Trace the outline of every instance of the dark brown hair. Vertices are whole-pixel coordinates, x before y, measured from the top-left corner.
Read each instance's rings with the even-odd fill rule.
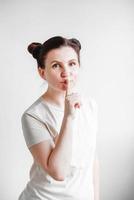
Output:
[[[45,61],[47,54],[50,50],[58,48],[64,46],[68,46],[73,48],[77,54],[78,58],[79,65],[80,63],[80,53],[81,45],[79,41],[75,38],[69,39],[59,36],[55,36],[50,38],[42,44],[37,42],[34,42],[27,46],[29,47],[27,48],[30,54],[32,54],[32,55],[37,61],[37,63],[38,67],[45,68]]]

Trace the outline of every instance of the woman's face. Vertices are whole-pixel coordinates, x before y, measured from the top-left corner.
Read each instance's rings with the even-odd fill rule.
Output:
[[[65,91],[67,86],[65,83],[65,80],[69,78],[71,81],[71,86],[74,87],[77,81],[78,74],[79,70],[79,64],[77,54],[73,48],[71,47],[59,47],[61,48],[54,49],[48,52],[47,56],[45,60],[45,69],[43,69],[44,71],[44,77],[47,81],[50,88],[51,87],[56,90],[63,91]]]

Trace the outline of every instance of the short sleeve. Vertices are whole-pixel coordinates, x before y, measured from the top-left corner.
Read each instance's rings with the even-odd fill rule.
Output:
[[[94,146],[95,153],[98,153],[98,144],[97,146],[98,138],[98,105],[95,99],[92,99],[92,104],[93,118],[93,126],[95,139],[94,140],[95,143]]]
[[[92,107],[93,113],[94,123],[94,127],[96,134],[98,131],[98,105],[95,99],[92,99]]]
[[[89,117],[89,119],[91,119],[90,123],[92,136],[91,140],[92,142],[92,147],[94,151],[96,151],[98,147],[97,147],[98,145],[97,144],[98,140],[97,142],[98,138],[98,105],[95,99],[94,98],[89,96],[90,97],[87,97],[88,104],[89,106],[89,114],[90,112]]]
[[[33,145],[45,140],[50,140],[52,143],[52,136],[51,136],[49,131],[45,125],[46,124],[41,121],[37,119],[31,115],[27,114],[28,113],[23,113],[22,117],[21,118],[22,129],[25,141],[28,148],[32,146]]]

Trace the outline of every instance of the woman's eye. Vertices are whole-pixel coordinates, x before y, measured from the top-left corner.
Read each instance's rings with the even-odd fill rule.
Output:
[[[74,62],[70,63],[70,66],[77,65],[75,64],[77,63]]]
[[[58,68],[56,67],[59,66],[59,64],[55,64],[51,66],[54,68]]]

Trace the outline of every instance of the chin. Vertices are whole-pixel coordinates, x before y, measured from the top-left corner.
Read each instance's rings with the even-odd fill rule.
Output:
[[[59,87],[54,89],[58,91],[61,92],[65,92],[66,91],[66,87],[62,86],[64,87]]]
[[[58,90],[62,92],[66,91],[66,88],[62,88],[60,89]]]

